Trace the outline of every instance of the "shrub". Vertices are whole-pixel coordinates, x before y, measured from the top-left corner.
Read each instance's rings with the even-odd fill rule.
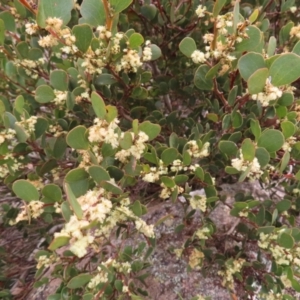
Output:
[[[177,202],[180,195],[187,199],[182,205],[186,215],[177,233],[200,211],[200,223],[177,254],[189,253],[189,268],[200,268],[204,261],[217,264],[223,285],[234,293],[235,285],[241,285],[245,291],[244,297],[258,295],[262,299],[293,299],[292,290],[300,292],[300,232],[297,220],[300,209],[300,144],[298,140],[300,113],[299,95],[300,59],[300,27],[295,25],[299,12],[295,1],[266,1],[234,2],[219,0],[200,3],[195,0],[181,1],[83,0],[81,4],[71,0],[40,0],[37,5],[28,0],[2,1],[0,8],[0,115],[0,178],[24,203],[20,209],[5,206],[3,212],[6,226],[34,224],[36,219],[49,224],[62,224],[45,249],[37,252],[36,286],[48,283],[51,278],[41,276],[48,266],[53,266],[52,277],[62,278],[62,284],[51,299],[60,299],[61,295],[69,299],[142,299],[148,292],[135,286],[131,278],[144,281],[148,265],[147,261],[155,246],[155,224],[147,224],[143,218],[147,211],[147,199],[154,197]],[[284,199],[277,201],[273,198],[260,201],[250,195],[238,194],[230,214],[238,218],[239,224],[226,233],[218,229],[209,216],[224,199],[218,195],[220,184],[257,180],[266,189],[278,184],[285,193]],[[215,237],[226,234],[241,243],[231,253],[212,252]],[[252,259],[246,249],[249,244],[256,248],[257,256]],[[126,240],[135,235],[140,236],[136,245],[127,244]],[[202,195],[192,196],[188,193],[193,189],[203,189]],[[2,297],[9,297],[9,290],[3,290]]]

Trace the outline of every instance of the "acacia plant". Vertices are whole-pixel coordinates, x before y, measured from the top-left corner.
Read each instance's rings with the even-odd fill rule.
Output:
[[[197,214],[199,226],[193,230],[182,249],[176,249],[182,260],[188,258],[190,268],[200,268],[205,263],[217,265],[223,285],[234,294],[237,286],[241,286],[245,293],[238,299],[293,299],[293,291],[300,291],[300,234],[299,223],[300,201],[300,146],[298,125],[300,120],[299,88],[300,66],[300,27],[297,22],[300,13],[294,0],[205,1],[193,0],[143,0],[42,0],[35,2],[27,0],[2,0],[0,6],[0,180],[23,202],[22,206],[6,205],[2,208],[3,222],[8,226],[19,226],[20,230],[41,221],[51,225],[61,224],[47,245],[36,254],[36,287],[50,283],[55,276],[62,280],[61,287],[48,299],[143,299],[148,292],[134,285],[135,280],[144,281],[149,266],[147,260],[155,248],[155,224],[147,224],[143,218],[150,198],[177,202],[180,195],[186,197],[181,206],[186,216],[174,234],[185,228]],[[283,199],[270,198],[261,200],[239,193],[231,208],[231,215],[238,218],[239,224],[225,234],[240,243],[229,253],[212,250],[215,240],[226,233],[216,227],[210,215],[223,199],[219,194],[219,186],[225,182],[231,182],[257,181],[266,189],[276,184],[286,193]],[[190,196],[189,191],[203,188],[203,196]],[[246,249],[250,243],[258,255],[250,257]],[[4,298],[10,295],[8,286],[0,294]],[[44,270],[51,265],[51,275],[44,277]],[[138,236],[135,244],[125,242],[133,236]]]

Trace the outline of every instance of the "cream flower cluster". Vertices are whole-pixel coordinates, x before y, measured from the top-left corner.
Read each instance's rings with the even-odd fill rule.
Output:
[[[132,134],[133,144],[128,150],[123,149],[117,152],[115,155],[116,158],[123,163],[127,162],[128,158],[132,155],[133,156],[137,159],[139,160],[144,151],[146,147],[145,142],[149,140],[148,136],[145,132],[141,131],[136,135],[135,136],[133,132]],[[121,133],[121,139],[124,135],[124,133]]]
[[[26,119],[23,117],[21,117],[21,121],[14,123],[22,127],[28,136],[30,136],[31,133],[34,133],[35,129],[35,125],[37,122],[37,117],[35,116],[31,116],[30,118]]]
[[[206,6],[199,5],[196,10],[197,11],[195,11],[197,15],[199,18],[203,18],[205,15],[206,10],[207,10]]]
[[[195,140],[192,140],[187,143],[188,147],[187,151],[192,157],[197,158],[201,158],[206,157],[209,155],[209,151],[208,150],[210,145],[208,142],[204,143],[204,144],[200,149],[199,146]]]
[[[201,240],[205,240],[208,239],[209,235],[210,237],[210,229],[207,227],[203,227],[203,228],[196,230],[195,235],[195,236]]]
[[[80,163],[78,167],[87,169],[87,168],[95,163],[94,161],[95,157],[96,159],[99,164],[103,161],[103,157],[101,153],[100,148],[100,147],[96,145],[92,147],[93,152],[91,156],[91,150],[77,150],[78,154],[80,154]]]
[[[26,28],[25,30],[27,34],[32,35],[36,33],[37,33],[38,29],[39,31],[39,25],[38,27],[37,23],[33,22],[35,23],[29,23],[25,24],[25,28]]]
[[[104,270],[110,267],[113,267],[116,271],[120,273],[127,274],[131,272],[131,266],[129,262],[119,262],[114,259],[110,258],[106,261],[101,263],[101,266],[98,266],[96,275],[92,278],[88,284],[88,288],[90,289],[94,289],[98,284],[102,283],[106,283],[108,280],[108,273]],[[101,268],[102,265],[105,268]]]
[[[111,38],[112,44],[111,50],[113,54],[117,54],[119,53],[121,49],[120,47],[120,43],[121,41],[124,36],[124,34],[122,33],[116,33],[114,37]]]
[[[264,300],[282,300],[283,298],[283,296],[282,292],[278,293],[276,293],[272,290],[271,290],[267,293],[269,294],[261,294],[259,299]]]
[[[122,57],[120,62],[116,64],[116,71],[119,72],[123,70],[123,71],[127,73],[132,72],[136,73],[139,67],[141,67],[143,64],[141,60],[141,58],[136,50],[129,49],[125,49],[123,50],[124,54]]]
[[[222,276],[223,280],[222,281],[222,285],[232,290],[234,289],[234,274],[240,272],[243,267],[244,263],[246,262],[244,259],[240,258],[239,259],[231,261],[227,261],[225,267],[227,268],[223,271],[218,271],[218,275]]]
[[[264,90],[264,91],[257,94],[253,94],[252,97],[253,100],[258,100],[262,105],[264,107],[268,106],[270,101],[276,100],[282,96],[282,90],[279,89],[279,88],[272,85],[270,79],[268,79],[266,80],[266,84]]]
[[[67,132],[63,130],[63,128],[58,124],[52,125],[54,124],[50,125],[49,124],[48,131],[49,133],[53,134],[54,137],[57,137],[63,134],[66,134]]]
[[[110,39],[112,35],[111,31],[107,30],[105,26],[99,26],[98,25],[97,30],[99,33],[99,38],[104,40],[105,39]]]
[[[104,46],[103,43],[100,43],[100,48],[94,51],[90,48],[88,50],[84,55],[84,60],[81,64],[81,66],[86,70],[84,71],[90,74],[101,74],[103,69],[106,65],[106,49],[102,47]]]
[[[144,63],[146,61],[150,61],[152,58],[152,51],[150,47],[149,46],[151,43],[148,39],[145,43],[146,46],[144,47],[143,52],[143,59]]]
[[[216,27],[218,30],[219,35],[222,35],[222,39],[215,40],[213,34],[209,33],[203,36],[204,42],[208,45],[204,47],[205,51],[196,50],[192,53],[191,58],[193,62],[197,64],[201,63],[205,63],[210,58],[219,60],[222,63],[221,74],[225,74],[230,67],[232,61],[236,59],[236,57],[230,54],[235,50],[235,44],[240,42],[248,38],[247,32],[246,31],[249,24],[247,20],[243,22],[239,22],[237,25],[237,30],[235,34],[230,34],[228,28],[233,26],[233,13],[228,13],[225,15],[221,15],[217,16],[216,21]],[[206,7],[199,5],[196,11],[198,17],[204,17],[205,15]]]
[[[38,70],[42,68],[45,63],[45,59],[44,58],[40,58],[36,60],[22,59],[23,60],[16,59],[14,62],[15,66],[24,68],[24,70],[26,74],[27,75],[34,79],[38,79],[39,77],[39,75]]]
[[[243,155],[240,151],[239,157],[231,160],[232,167],[233,167],[239,171],[245,172],[248,168],[250,168],[248,173],[247,176],[248,178],[253,179],[258,179],[263,173],[264,172],[260,169],[260,165],[256,157],[250,162],[251,161],[244,160]]]
[[[176,187],[179,195],[180,194],[184,192],[184,188],[180,187],[181,186],[176,185],[173,187],[168,187],[163,184],[165,183],[161,183],[161,187],[164,189],[161,190],[160,197],[160,198],[165,199],[169,198],[174,190],[175,191]]]
[[[5,129],[1,131],[0,132],[0,145],[4,143],[5,141],[14,142],[15,144],[14,138],[15,140],[16,135],[16,131],[13,129],[8,128],[10,129]]]
[[[94,125],[89,128],[89,133],[88,140],[92,143],[102,143],[104,142],[110,144],[113,148],[117,148],[119,145],[118,134],[115,132],[118,127],[119,120],[117,119],[116,118],[109,123],[105,120],[102,120],[98,118],[97,117],[94,121]]]
[[[275,260],[278,265],[293,265],[299,267],[300,267],[300,247],[299,245],[295,246],[291,249],[287,249],[280,246],[277,243],[278,236],[282,233],[279,232],[275,232],[275,233],[266,234],[262,233],[260,233],[258,244],[259,247],[266,250],[270,251],[274,260]]]
[[[290,136],[292,137],[290,137],[287,139],[286,140],[282,147],[283,150],[286,151],[291,152],[292,148],[293,145],[297,142],[296,137]]]
[[[203,63],[208,59],[210,55],[209,56],[209,52],[205,53],[204,53],[199,50],[195,50],[191,55],[191,58],[195,64]]]
[[[40,46],[44,48],[48,47],[52,47],[58,45],[59,41],[64,43],[66,47],[71,47],[72,51],[77,53],[78,49],[74,44],[76,40],[75,36],[71,34],[73,33],[71,31],[68,27],[62,29],[63,22],[60,18],[54,17],[50,17],[46,19],[46,25],[45,29],[51,34],[49,34],[41,38],[38,42]]]
[[[291,38],[295,37],[299,39],[300,39],[300,24],[296,25],[298,26],[293,26],[290,31],[290,33],[289,33]]]
[[[84,257],[87,253],[89,247],[97,248],[95,241],[96,238],[97,243],[104,237],[108,237],[118,222],[122,222],[131,221],[135,223],[135,226],[138,231],[146,236],[153,238],[154,236],[154,230],[153,225],[149,225],[143,220],[134,215],[134,213],[129,209],[130,201],[128,198],[123,199],[120,206],[114,207],[110,200],[111,194],[107,192],[102,188],[98,188],[93,190],[89,190],[85,195],[79,197],[77,200],[83,212],[83,217],[79,220],[74,214],[62,230],[54,235],[56,237],[69,237],[70,249],[78,258]],[[94,227],[97,225],[93,230],[90,227],[92,223]]]
[[[147,182],[153,183],[159,180],[160,176],[160,175],[164,175],[168,174],[168,167],[164,166],[164,164],[162,160],[159,161],[159,166],[157,167],[150,167],[149,172],[144,172],[142,176],[142,179]]]
[[[189,257],[189,266],[193,269],[199,270],[203,261],[204,257],[204,253],[203,252],[198,250],[195,247]]]
[[[24,166],[22,162],[19,162],[25,159],[24,158],[22,155],[17,157],[19,158],[14,157],[12,153],[9,153],[5,155],[1,158],[5,163],[1,165],[0,166],[0,178],[4,178],[5,177],[12,172],[15,172],[21,170],[22,167]]]
[[[55,98],[53,100],[54,104],[60,107],[64,106],[67,100],[67,98],[68,92],[66,91],[54,90]]]
[[[37,200],[38,201],[31,201],[26,205],[22,206],[21,210],[17,216],[15,220],[12,220],[8,223],[11,225],[17,224],[19,222],[29,220],[32,218],[36,219],[37,218],[44,212],[43,207],[45,203],[42,202]]]
[[[36,268],[39,269],[43,267],[45,268],[49,267],[49,266],[57,263],[60,262],[60,258],[54,255],[47,256],[45,255],[41,255],[38,257],[37,264]]]
[[[199,210],[203,212],[205,212],[207,208],[207,200],[205,196],[199,195],[194,195],[190,198],[192,199],[189,199],[190,205],[193,209]]]

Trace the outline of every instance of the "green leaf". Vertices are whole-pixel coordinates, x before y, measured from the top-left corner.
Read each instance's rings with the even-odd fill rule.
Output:
[[[15,123],[14,128],[16,132],[16,134],[18,141],[22,143],[26,142],[26,140],[27,140],[29,136],[28,135],[22,127]]]
[[[259,9],[255,9],[249,17],[249,19],[248,17],[250,23],[253,24],[257,19],[259,15],[260,11]]]
[[[159,134],[161,130],[161,129],[160,125],[156,124],[152,124],[151,122],[147,121],[144,122],[139,124],[139,130],[145,132],[148,136],[150,141],[156,138]]]
[[[274,55],[275,53],[275,52],[277,45],[277,41],[275,37],[273,36],[271,36],[269,40],[267,53],[268,55],[268,57],[270,57]]]
[[[280,168],[279,170],[281,175],[282,173],[285,169],[289,163],[290,159],[290,155],[289,151],[286,151],[283,156],[281,160]]]
[[[230,141],[220,141],[218,145],[219,150],[223,153],[229,156],[236,156],[238,149],[238,148],[234,142]]]
[[[99,184],[102,181],[109,181],[110,179],[110,177],[107,171],[103,168],[99,166],[92,166],[90,167],[89,167],[88,171],[91,176],[95,182]]]
[[[65,71],[61,70],[55,70],[50,73],[50,83],[53,87],[54,89],[62,91],[66,91],[68,90],[69,80],[68,74]]]
[[[63,217],[67,223],[70,219],[73,214],[70,208],[69,202],[65,201],[61,204],[61,209]]]
[[[255,120],[251,119],[250,123],[250,127],[252,132],[255,137],[255,141],[257,141],[259,138],[261,134],[261,128],[258,120]]]
[[[278,151],[283,145],[284,143],[284,138],[283,134],[279,131],[274,129],[267,129],[263,131],[259,139],[258,140],[258,147],[262,147],[266,149],[269,153]]]
[[[54,100],[55,96],[53,89],[50,86],[46,85],[40,85],[36,90],[35,99],[37,102],[42,103],[46,103],[50,102]]]
[[[284,121],[280,124],[281,126],[282,132],[285,138],[286,139],[287,139],[292,136],[294,135],[296,129],[294,124],[292,122],[288,121]]]
[[[263,68],[256,70],[249,78],[247,82],[248,86],[249,93],[252,94],[256,94],[263,91],[265,86],[265,84],[269,74],[269,72],[267,68]]]
[[[239,59],[238,64],[238,68],[241,75],[243,79],[247,81],[254,72],[258,70],[266,67],[264,59],[262,55],[258,53],[250,52],[248,52],[248,53],[244,55]],[[265,80],[264,83],[265,85]]]
[[[46,131],[47,130],[49,125],[47,120],[43,118],[38,118],[36,123],[35,126],[35,139],[37,139],[43,135]]]
[[[127,150],[133,145],[132,134],[129,132],[125,132],[123,137],[120,140],[120,145],[122,149]]]
[[[187,175],[181,174],[180,175],[176,175],[174,178],[174,180],[177,185],[181,185],[188,181],[189,177]]]
[[[62,1],[58,0],[41,0],[38,2],[37,23],[40,27],[45,28],[46,26],[46,22],[47,18],[51,17],[55,17],[59,18],[63,20],[63,24],[65,25],[70,21],[71,17],[71,11],[73,8],[74,3],[73,0],[66,0]]]
[[[39,200],[40,196],[39,192],[33,184],[26,180],[21,179],[14,182],[12,186],[12,189],[16,195],[18,197],[27,202]]]
[[[162,152],[161,157],[162,160],[165,165],[169,165],[178,157],[179,153],[176,148],[168,148]]]
[[[277,240],[277,241],[279,245],[279,246],[283,247],[287,249],[289,249],[293,248],[293,247],[295,243],[294,239],[291,235],[284,232],[281,234],[280,234]]]
[[[195,175],[201,180],[204,181],[205,175],[203,169],[201,167],[197,167],[195,171]]]
[[[227,174],[234,175],[239,173],[239,171],[238,170],[232,167],[228,166],[225,167],[225,171]]]
[[[118,111],[116,107],[115,106],[107,105],[106,107],[107,113],[105,117],[106,121],[109,123],[115,119],[118,115]]]
[[[66,138],[67,144],[71,147],[75,149],[79,149],[86,150],[89,148],[89,142],[86,136],[87,128],[81,125],[72,129],[68,134]]]
[[[74,193],[75,197],[79,197],[86,193],[88,189],[89,179],[89,175],[85,170],[84,168],[76,168],[68,172],[64,179],[64,182],[68,184],[71,188],[72,192]]]
[[[94,111],[97,117],[101,119],[104,119],[106,115],[106,109],[105,104],[101,96],[96,93],[97,92],[92,92],[91,96],[91,100]]]
[[[71,289],[75,289],[80,288],[87,284],[93,277],[93,275],[86,273],[82,273],[84,274],[80,274],[74,277],[68,282],[67,287]]]
[[[190,57],[191,57],[192,53],[196,50],[197,50],[197,47],[195,42],[193,38],[187,37],[186,37],[180,42],[179,47],[180,50],[185,56]]]
[[[243,156],[244,159],[249,161],[252,162],[255,156],[255,146],[252,141],[248,138],[244,140],[241,146],[241,149]]]
[[[206,75],[210,68],[206,65],[201,65],[196,71],[194,77],[194,83],[197,88],[201,90],[212,90],[213,88],[213,81],[208,79],[206,79]]]
[[[243,122],[243,118],[240,112],[238,111],[233,111],[231,115],[232,125],[234,128],[238,128],[242,126]]]
[[[290,32],[292,28],[294,25],[294,23],[292,22],[288,22],[287,24],[282,27],[281,28],[279,34],[279,43],[282,47],[284,44],[284,43],[288,41],[289,39],[290,41]]]
[[[70,239],[70,237],[64,236],[60,236],[55,238],[54,239],[51,243],[48,248],[49,250],[54,251],[59,248],[67,244],[68,244],[68,243]]]
[[[141,14],[146,18],[151,21],[152,20],[156,17],[157,13],[158,10],[157,10],[156,6],[152,5],[148,5],[147,4],[143,5],[140,9]]]
[[[123,193],[122,189],[119,188],[119,187],[112,183],[108,181],[102,181],[100,185],[106,190],[113,193],[114,194],[121,194]]]
[[[292,51],[292,53],[294,53],[298,55],[300,55],[300,41],[298,41],[295,45]]]
[[[270,159],[270,155],[268,151],[265,148],[259,147],[256,149],[255,156],[257,159],[262,169],[264,167],[269,163]]]
[[[151,55],[151,60],[155,60],[161,57],[162,53],[160,48],[156,45],[154,44],[153,44],[149,45],[149,46],[151,50],[152,56]]]
[[[205,78],[209,80],[215,78],[217,76],[219,69],[221,65],[221,62],[218,63],[212,67],[210,69],[207,73],[205,77]]]
[[[234,5],[233,14],[233,32],[236,32],[237,26],[240,19],[240,10],[239,1],[236,1]]]
[[[284,53],[286,54],[281,54],[280,57],[276,59],[273,63],[270,68],[269,73],[271,77],[271,83],[275,86],[280,86],[290,84],[296,80],[300,77],[300,57],[297,55],[293,53]]]
[[[8,11],[4,11],[0,13],[0,20],[2,20],[4,24],[4,26],[7,31],[11,31],[14,32],[16,27],[15,20],[14,16],[9,12]]]
[[[105,73],[99,75],[94,78],[94,82],[95,86],[98,86],[109,85],[113,84],[117,82],[116,78],[113,75]]]
[[[107,169],[108,172],[111,178],[113,178],[116,182],[120,181],[123,177],[124,176],[124,172],[119,168],[115,166],[109,166]]]
[[[64,184],[64,185],[67,198],[71,207],[73,211],[79,220],[80,219],[83,217],[83,212],[80,205],[77,200],[69,184],[67,183]]]
[[[93,37],[93,32],[91,27],[87,24],[84,24],[80,25],[76,25],[72,28],[72,32],[73,34],[76,38],[75,44],[78,48],[78,49],[84,53],[86,52],[91,44]]]
[[[216,18],[218,16],[226,2],[226,0],[219,0],[215,1],[215,3],[213,9],[213,17]]]
[[[49,184],[43,187],[45,188],[42,189],[42,193],[44,197],[45,197],[53,202],[57,202],[61,200],[62,198],[62,192],[59,186],[58,186],[54,184]]]
[[[255,221],[257,225],[258,224],[260,226],[264,224],[265,220],[265,207],[263,206],[261,206],[257,214],[256,215]]]
[[[129,40],[129,44],[130,48],[135,49],[133,48],[138,48],[140,46],[144,43],[144,39],[142,35],[138,33],[134,33],[130,36]]]
[[[264,44],[263,41],[263,33],[255,26],[252,25],[247,27],[247,32],[248,38],[245,39],[239,43],[235,44],[235,50],[239,52],[243,52],[245,51],[249,52],[252,51],[261,53]]]
[[[143,215],[143,211],[142,206],[139,200],[135,201],[130,207],[130,208],[135,215],[139,217]]]
[[[4,45],[5,35],[5,25],[3,20],[1,18],[0,21],[0,45],[4,46],[2,45]]]
[[[82,19],[80,19],[80,23],[86,23],[92,26],[96,27],[100,25],[105,25],[106,16],[105,11],[104,4],[103,6],[103,1],[95,0],[83,0],[83,1],[80,7],[80,12],[82,16]]]
[[[285,200],[282,200],[276,204],[276,207],[278,211],[278,213],[281,213],[288,210],[292,205],[291,201],[287,199],[283,199]]]
[[[238,86],[234,86],[230,91],[228,95],[228,104],[231,106],[233,106],[236,100],[238,88]]]
[[[292,93],[288,92],[284,92],[282,96],[278,99],[278,104],[284,106],[289,106],[293,104],[294,100],[294,95]]]
[[[111,0],[109,1],[113,9],[114,14],[115,13],[119,13],[126,9],[132,2],[132,0]]]
[[[173,179],[169,177],[165,176],[161,176],[163,177],[160,177],[161,182],[167,187],[169,188],[173,188],[176,185]]]

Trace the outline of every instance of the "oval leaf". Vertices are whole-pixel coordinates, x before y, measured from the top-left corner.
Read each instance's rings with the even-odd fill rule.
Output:
[[[18,180],[13,183],[12,189],[17,196],[18,197],[27,202],[39,200],[40,196],[39,192],[33,184],[26,180],[20,179],[22,180]]]

